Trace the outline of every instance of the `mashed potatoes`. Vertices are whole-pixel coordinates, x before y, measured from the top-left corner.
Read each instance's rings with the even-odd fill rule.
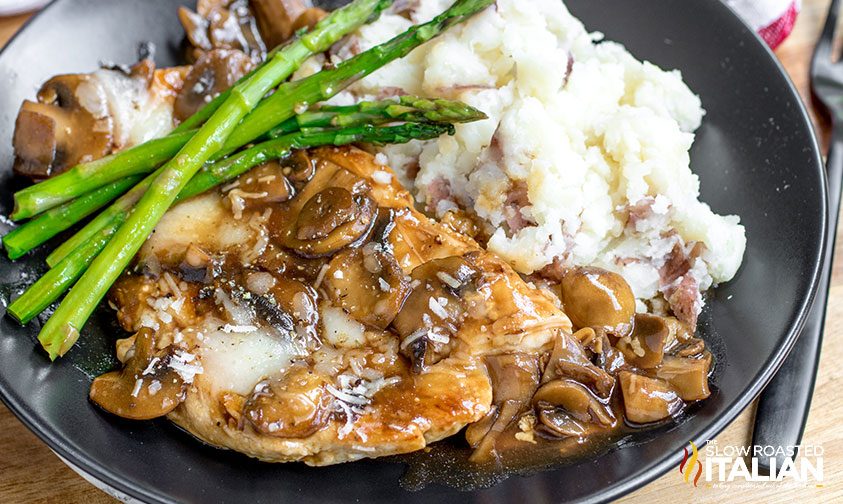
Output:
[[[699,98],[685,85],[678,71],[667,71],[635,59],[619,44],[601,41],[601,34],[589,34],[560,0],[497,0],[496,5],[353,86],[334,101],[381,98],[394,94],[412,94],[460,99],[486,112],[490,119],[458,127],[456,136],[383,148],[383,153],[430,212],[440,215],[457,207],[471,211],[489,227],[488,248],[508,260],[522,274],[543,273],[573,265],[596,265],[622,274],[633,288],[641,309],[662,309],[666,300],[680,318],[694,322],[703,304],[700,292],[734,277],[743,257],[746,236],[737,216],[719,216],[699,200],[699,180],[689,167],[689,150],[704,114]],[[384,41],[447,8],[452,0],[415,0],[404,13],[385,15],[332,52],[331,59],[339,60]],[[312,72],[326,62],[322,57],[313,59],[301,72]]]

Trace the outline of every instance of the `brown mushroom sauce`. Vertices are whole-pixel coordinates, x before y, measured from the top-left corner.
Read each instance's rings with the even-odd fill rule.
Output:
[[[231,212],[240,219],[252,214],[266,219],[268,234],[264,250],[250,263],[238,255],[214,256],[193,245],[182,256],[126,276],[111,293],[125,317],[131,318],[133,303],[140,305],[139,291],[158,284],[176,282],[189,294],[190,312],[196,315],[222,310],[214,294],[219,291],[240,302],[269,325],[297,333],[310,349],[318,349],[323,338],[317,306],[326,301],[365,325],[392,333],[411,373],[421,373],[450,354],[451,337],[471,311],[467,301],[485,281],[471,254],[438,258],[421,264],[405,274],[388,239],[395,226],[395,208],[378,207],[370,182],[335,164],[323,162],[302,150],[286,160],[257,167],[224,189]],[[473,465],[510,466],[513,460],[536,466],[536,452],[558,458],[568,447],[672,419],[689,403],[707,398],[712,357],[693,330],[674,318],[636,312],[631,289],[619,275],[595,268],[570,268],[550,285],[574,325],[573,334],[559,331],[552,346],[539,353],[492,353],[484,357],[493,394],[490,413],[464,430]],[[302,437],[320,430],[336,411],[325,410],[323,398],[328,379],[295,367],[282,378],[261,384],[251,396],[227,395],[222,402],[233,424],[271,437]],[[185,381],[166,367],[176,352],[171,342],[158,341],[146,330],[139,331],[124,369],[97,378],[91,391],[92,400],[110,412],[130,418],[148,418],[167,414],[181,397]],[[161,382],[160,395],[149,394],[152,379]]]
[[[532,278],[551,287],[559,296],[563,309],[575,325],[573,334],[560,334],[552,350],[539,356],[510,354],[486,357],[494,392],[493,407],[490,415],[466,428],[466,439],[474,450],[468,461],[488,464],[499,469],[517,470],[526,466],[533,467],[564,457],[572,457],[586,450],[585,442],[593,447],[635,429],[646,428],[672,421],[688,404],[710,397],[709,381],[713,360],[702,339],[694,337],[694,329],[673,317],[636,312],[633,292],[620,275],[594,267],[567,268],[553,280]]]

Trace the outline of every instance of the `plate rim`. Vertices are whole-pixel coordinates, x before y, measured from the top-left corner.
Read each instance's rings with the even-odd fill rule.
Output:
[[[791,78],[774,52],[752,28],[725,2],[717,1],[712,3],[739,22],[755,42],[760,45],[780,76],[784,78],[789,98],[796,101],[798,112],[809,133],[808,142],[815,167],[819,171],[821,184],[819,221],[823,230],[810,273],[809,292],[800,304],[796,320],[786,333],[783,345],[765,361],[760,371],[752,378],[746,391],[734,401],[726,406],[721,413],[692,439],[701,448],[728,427],[764,389],[789,355],[807,319],[809,310],[813,304],[819,285],[821,267],[824,263],[823,252],[829,238],[828,221],[828,179],[816,130],[805,103]],[[177,501],[164,493],[133,480],[113,476],[107,467],[95,460],[83,450],[76,450],[66,444],[56,432],[42,425],[24,401],[16,401],[8,392],[4,381],[0,379],[0,400],[30,432],[34,434],[54,452],[63,463],[71,462],[74,472],[80,470],[106,485],[144,502],[167,504]],[[587,501],[603,503],[613,501],[647,485],[667,473],[676,464],[671,458],[672,454],[665,454],[653,463],[646,465],[638,476],[628,475]],[[50,0],[41,10],[29,18],[7,42],[0,52],[0,58],[17,38],[33,23],[62,0]]]

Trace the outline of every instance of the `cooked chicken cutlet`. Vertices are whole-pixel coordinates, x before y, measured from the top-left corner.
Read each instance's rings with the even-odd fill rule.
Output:
[[[559,335],[573,330],[555,297],[525,282],[502,260],[482,249],[476,242],[416,211],[411,197],[388,167],[379,165],[370,154],[354,148],[324,148],[256,168],[228,186],[177,205],[164,217],[138,256],[135,269],[123,276],[110,294],[122,326],[136,335],[117,343],[117,353],[125,368],[94,380],[90,397],[104,408],[130,418],[165,416],[204,441],[269,461],[296,461],[321,465],[409,452],[451,435],[488,414],[494,405],[486,357],[513,352],[532,355],[550,351]]]

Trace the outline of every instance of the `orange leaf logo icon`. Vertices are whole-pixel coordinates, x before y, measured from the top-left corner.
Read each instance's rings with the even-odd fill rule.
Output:
[[[689,454],[688,448],[684,448],[684,456],[679,466],[680,474],[683,474],[684,482],[689,482],[692,474],[696,468],[696,473],[693,479],[693,484],[695,488],[702,473],[702,464],[698,461],[699,455],[696,445],[692,442],[688,442],[691,448],[691,453]]]

